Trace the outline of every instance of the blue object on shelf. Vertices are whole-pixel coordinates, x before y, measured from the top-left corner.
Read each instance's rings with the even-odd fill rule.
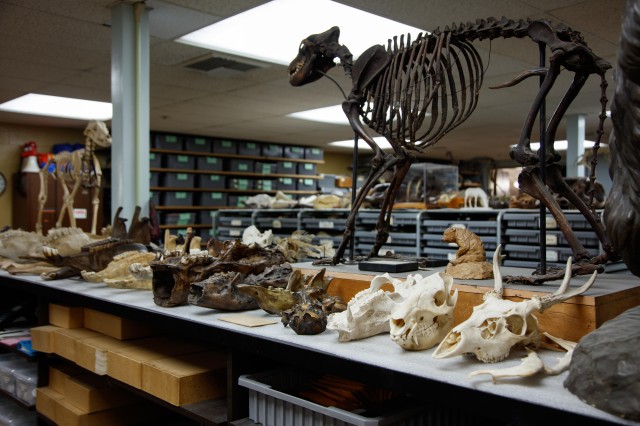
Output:
[[[29,340],[24,340],[18,343],[17,348],[18,351],[21,352],[30,357],[34,357],[37,353],[37,351],[32,348],[32,342],[29,338]]]

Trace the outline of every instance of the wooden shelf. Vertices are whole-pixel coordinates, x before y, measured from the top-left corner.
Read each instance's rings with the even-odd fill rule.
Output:
[[[201,156],[236,159],[250,159],[264,161],[281,162],[286,161],[303,163],[324,164],[324,160],[302,159],[282,157],[270,157],[249,155],[229,154],[201,152],[178,150],[174,150],[151,148],[150,152],[165,154],[171,154],[195,156]]]

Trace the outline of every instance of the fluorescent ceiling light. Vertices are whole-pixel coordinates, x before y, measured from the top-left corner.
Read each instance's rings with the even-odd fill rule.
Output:
[[[343,110],[341,105],[336,105],[334,106],[326,107],[293,113],[286,115],[289,117],[313,121],[325,122],[325,123],[349,125],[348,120]]]
[[[409,33],[415,38],[422,30],[338,3],[328,0],[274,0],[181,37],[175,41],[217,51],[283,65],[288,65],[298,52],[299,43],[309,35],[323,32],[334,26],[339,26],[341,31],[340,43],[347,46],[355,57],[374,44],[386,45],[389,38]]]
[[[386,138],[381,136],[379,137],[375,137],[373,138],[377,145],[383,150],[388,149],[393,149],[389,143]],[[341,141],[330,142],[329,145],[341,147],[345,147],[353,149],[354,145],[354,140],[345,140]],[[371,150],[368,144],[363,140],[359,137],[358,144],[358,149]]]
[[[568,147],[568,140],[556,140],[553,146],[556,151],[566,151]],[[584,148],[587,149],[593,148],[596,142],[592,141],[586,140],[584,142]],[[536,151],[540,149],[540,142],[531,142],[530,145],[532,151]],[[605,143],[600,143],[600,147],[605,147],[608,145]],[[514,144],[509,147],[513,148],[518,146]]]
[[[84,120],[110,120],[112,117],[112,106],[110,103],[78,99],[53,96],[36,94],[28,94],[4,103],[0,105],[0,111],[4,111],[28,114]]]

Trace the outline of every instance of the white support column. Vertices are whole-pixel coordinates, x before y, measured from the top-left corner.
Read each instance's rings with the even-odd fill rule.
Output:
[[[575,114],[566,116],[567,136],[567,140],[568,144],[566,154],[566,177],[586,177],[585,166],[583,165],[578,165],[578,162],[584,154],[585,148],[585,115],[581,114]]]
[[[119,206],[123,208],[121,217],[131,220],[136,206],[142,207],[142,217],[147,216],[150,191],[149,166],[149,45],[148,12],[143,2],[131,4],[122,2],[112,9],[112,47],[111,84],[113,111],[112,128],[112,218]]]

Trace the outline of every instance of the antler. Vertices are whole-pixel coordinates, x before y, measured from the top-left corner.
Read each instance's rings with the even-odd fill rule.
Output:
[[[595,281],[598,272],[594,271],[592,275],[588,281],[580,287],[569,291],[567,291],[572,275],[571,268],[572,259],[570,256],[567,261],[564,278],[560,286],[557,291],[550,295],[542,297],[539,300],[540,307],[539,310],[542,314],[543,311],[556,304],[564,301],[581,294],[590,288]]]
[[[488,292],[483,296],[483,301],[490,294],[502,299],[503,291],[503,286],[502,277],[500,269],[501,249],[501,244],[499,244],[494,252],[493,261],[494,288],[494,289]]]

